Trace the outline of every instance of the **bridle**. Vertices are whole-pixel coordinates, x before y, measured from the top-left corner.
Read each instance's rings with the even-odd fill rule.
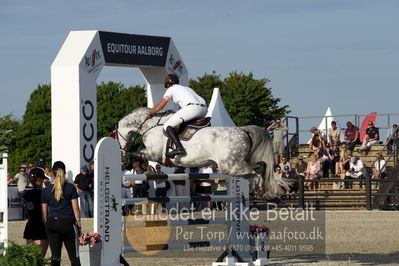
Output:
[[[137,130],[133,130],[129,131],[126,138],[116,129],[117,134],[116,135],[119,146],[121,150],[125,151],[129,150],[132,144],[132,138],[134,134],[139,134],[143,136],[149,131],[155,127],[163,125],[164,124],[160,123],[161,119],[163,118],[165,114],[170,113],[166,111],[165,112],[157,113],[155,114],[159,114],[159,118],[157,122],[146,130],[140,134],[140,132],[142,128],[147,121],[152,118],[147,116],[139,126]],[[125,142],[126,143],[124,147],[122,147],[119,140],[120,135]],[[142,144],[139,149],[144,145]]]

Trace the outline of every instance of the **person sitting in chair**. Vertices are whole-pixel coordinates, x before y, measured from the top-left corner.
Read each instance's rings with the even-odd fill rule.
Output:
[[[179,80],[176,74],[170,74],[166,76],[164,85],[167,89],[163,97],[157,105],[150,109],[148,116],[149,118],[155,113],[163,109],[171,98],[174,102],[179,105],[181,109],[171,116],[164,124],[163,128],[167,135],[175,145],[176,149],[167,152],[165,157],[173,158],[177,155],[186,155],[186,152],[180,141],[176,130],[182,123],[190,121],[190,120],[204,118],[208,111],[206,103],[203,98],[196,94],[194,90],[186,86],[179,85]]]

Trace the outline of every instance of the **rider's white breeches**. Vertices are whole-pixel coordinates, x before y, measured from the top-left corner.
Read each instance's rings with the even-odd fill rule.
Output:
[[[165,131],[168,126],[176,127],[185,122],[198,118],[202,118],[206,116],[208,110],[207,107],[198,106],[192,105],[183,108],[179,110],[168,119],[164,124],[163,128]]]

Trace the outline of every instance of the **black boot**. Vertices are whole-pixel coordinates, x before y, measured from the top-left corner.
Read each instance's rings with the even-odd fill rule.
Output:
[[[169,137],[175,145],[176,147],[176,149],[166,153],[166,157],[170,158],[174,158],[177,155],[186,155],[186,152],[180,141],[174,128],[170,126],[168,126],[166,130],[166,132]]]

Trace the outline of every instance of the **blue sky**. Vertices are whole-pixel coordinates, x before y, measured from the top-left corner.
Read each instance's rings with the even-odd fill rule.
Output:
[[[28,98],[37,85],[50,83],[50,66],[70,30],[101,30],[137,34],[164,36],[171,36],[188,68],[191,79],[215,71],[225,77],[231,71],[253,72],[256,78],[269,78],[274,95],[281,98],[281,105],[289,105],[292,116],[323,115],[329,105],[334,114],[368,113],[374,111],[381,113],[399,113],[398,108],[399,22],[399,1],[344,0],[340,1],[310,0],[209,1],[128,1],[124,0],[106,1],[77,1],[73,0],[53,1],[2,1],[0,12],[0,59],[0,117],[12,112],[18,118],[22,118]],[[127,85],[143,84],[144,82],[136,69],[105,67],[98,81],[119,81]]]

